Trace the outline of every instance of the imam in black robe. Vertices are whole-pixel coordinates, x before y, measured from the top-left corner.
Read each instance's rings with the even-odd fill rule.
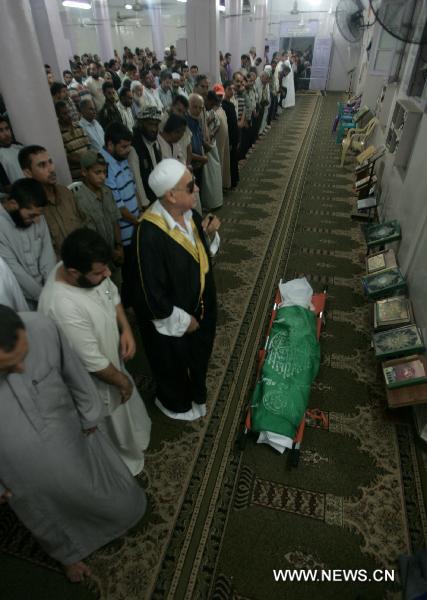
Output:
[[[193,210],[193,219],[208,257],[209,269],[205,276],[204,292],[200,298],[200,265],[189,251],[155,224],[145,219],[140,223],[135,233],[133,244],[135,283],[133,291],[133,307],[136,313],[145,349],[157,386],[157,397],[165,408],[177,413],[182,413],[192,409],[192,403],[205,404],[207,395],[206,378],[208,364],[214,341],[217,311],[216,306],[216,293],[209,251],[201,224],[201,217]],[[171,315],[174,306],[182,309],[197,319],[200,325],[199,329],[193,333],[177,337],[159,334],[151,320],[156,319],[164,319]]]

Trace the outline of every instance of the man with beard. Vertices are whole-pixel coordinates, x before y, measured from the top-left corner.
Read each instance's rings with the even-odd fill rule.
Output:
[[[41,183],[32,179],[19,179],[12,185],[10,196],[4,200],[0,208],[0,254],[15,276],[30,308],[35,310],[43,286],[56,262],[49,232],[46,222],[43,216],[43,211],[48,201],[45,192]]]
[[[123,124],[132,132],[135,123],[133,114],[132,109],[133,98],[132,93],[127,87],[122,87],[119,92],[119,100],[116,105],[121,117]]]
[[[105,130],[108,125],[113,122],[122,122],[120,113],[116,105],[118,98],[117,94],[115,90],[112,82],[105,81],[102,87],[103,92],[105,99],[104,105],[98,114],[98,120],[104,130]]]
[[[173,100],[172,85],[172,73],[167,70],[163,70],[160,74],[159,80],[160,84],[159,88],[157,90],[157,94],[162,104],[163,110],[167,110],[171,105]]]
[[[130,265],[130,255],[131,243],[135,227],[138,223],[139,209],[137,200],[135,179],[128,160],[131,149],[132,133],[121,123],[110,123],[105,132],[105,147],[100,151],[107,164],[107,176],[105,183],[110,189],[121,214],[121,218],[119,222],[121,233],[121,240],[123,245],[124,261],[122,267],[122,274],[123,282],[121,291],[123,303],[126,308],[129,304],[128,292],[132,284],[133,274]]]
[[[150,203],[155,201],[156,197],[148,183],[148,179],[150,174],[158,163],[162,160],[162,154],[157,139],[159,131],[159,125],[163,114],[156,107],[149,107],[142,110],[138,116],[134,129],[133,140],[132,144],[135,149],[139,159],[140,172],[146,195]]]
[[[90,149],[90,142],[84,131],[78,123],[73,123],[65,102],[60,101],[55,104],[55,108],[62,137],[64,148],[66,152],[67,159],[73,181],[77,181],[81,179],[81,175],[80,158],[83,153]]]
[[[41,183],[47,198],[47,203],[44,209],[44,214],[50,233],[54,250],[59,260],[61,247],[64,240],[72,231],[85,225],[86,219],[83,213],[78,210],[73,193],[67,187],[57,184],[55,166],[52,159],[45,148],[37,145],[23,147],[19,154],[19,162],[25,176],[33,179]]]
[[[0,466],[0,504],[7,503],[48,554],[60,563],[70,581],[78,583],[91,574],[89,567],[82,561],[95,550],[123,534],[140,520],[146,509],[147,504],[144,492],[133,478],[109,441],[98,429],[102,429],[105,410],[90,377],[63,335],[51,320],[37,313],[22,312],[19,316],[9,307],[0,305],[0,454],[2,458]]]
[[[111,272],[108,266],[112,258],[111,248],[97,232],[87,229],[80,229],[75,231],[65,240],[61,251],[62,261],[52,271],[40,297],[39,311],[52,319],[62,331],[90,374],[107,411],[107,418],[99,427],[110,440],[133,475],[140,473],[144,465],[144,451],[148,446],[150,435],[151,423],[142,400],[124,363],[135,355],[136,347],[134,338],[123,308],[117,288],[110,278]]]
[[[102,86],[105,80],[99,76],[99,66],[96,62],[91,62],[88,69],[89,76],[85,82],[85,86],[89,91],[95,104],[96,108],[99,113],[104,103],[104,95],[102,90]]]
[[[161,101],[156,92],[156,88],[155,79],[153,73],[149,70],[141,73],[141,80],[143,84],[143,93],[141,101],[141,108],[143,109],[152,106],[156,107],[158,110],[163,111],[163,105]]]
[[[8,119],[5,117],[0,116],[0,181],[1,189],[0,196],[9,192],[11,185],[16,179],[22,178],[22,171],[19,164],[18,158],[18,154],[22,146],[21,144],[13,143],[13,137],[11,128]]]

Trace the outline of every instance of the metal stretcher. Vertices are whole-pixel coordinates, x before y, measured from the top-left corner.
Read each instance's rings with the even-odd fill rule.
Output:
[[[300,450],[305,428],[307,421],[312,427],[323,428],[327,428],[328,424],[328,416],[319,409],[307,409],[304,416],[299,425],[293,440],[292,448],[288,453],[288,463],[290,467],[297,467],[299,462]],[[271,329],[276,316],[281,299],[279,288],[276,293],[273,307],[267,330],[266,340],[263,347],[259,350],[257,362],[256,382],[259,380],[267,354]],[[312,295],[312,303],[315,309],[317,320],[316,336],[319,341],[322,328],[326,324],[325,314],[325,310],[327,295],[327,286],[323,291]],[[259,435],[253,431],[251,426],[252,420],[250,404],[247,409],[246,416],[243,428],[238,437],[237,442],[241,450],[245,448],[247,439],[249,434]]]

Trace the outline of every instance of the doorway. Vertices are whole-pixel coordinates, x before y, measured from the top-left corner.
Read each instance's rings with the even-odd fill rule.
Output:
[[[308,37],[298,36],[293,37],[284,37],[280,38],[280,48],[284,50],[292,49],[294,57],[294,76],[295,90],[308,90],[310,86],[311,68],[313,57],[313,52],[315,37],[313,36]]]

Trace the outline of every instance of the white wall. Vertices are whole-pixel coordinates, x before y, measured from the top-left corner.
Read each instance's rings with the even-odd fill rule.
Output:
[[[427,171],[426,167],[427,139],[427,115],[424,111],[421,118],[420,125],[413,141],[413,146],[406,172],[398,171],[394,165],[395,154],[387,153],[377,166],[377,172],[382,173],[381,180],[383,206],[381,212],[381,217],[385,219],[398,219],[402,227],[402,238],[398,252],[399,263],[408,280],[410,294],[417,323],[423,331],[424,339],[427,340],[427,270],[426,266],[427,246]],[[366,64],[366,51],[362,49],[361,56],[362,69],[358,89],[363,92],[362,103],[367,104],[375,111],[377,99],[383,85],[387,84],[386,99],[379,107],[378,115],[383,126],[378,126],[371,142],[377,145],[384,144],[395,104],[397,99],[408,99],[407,92],[417,54],[418,47],[414,45],[407,45],[399,82],[388,84],[386,76],[372,72],[375,55],[371,50],[369,63]],[[374,49],[377,38],[381,33],[381,27],[376,25],[373,29],[372,38],[372,48]],[[422,27],[427,17],[427,8],[426,7],[418,20],[418,26]],[[425,109],[426,103],[412,99],[421,109]],[[365,44],[370,41],[367,37]]]
[[[333,41],[332,50],[330,72],[329,80],[327,86],[327,90],[334,91],[342,91],[347,90],[350,83],[350,76],[349,71],[354,68],[355,70],[352,75],[351,84],[352,90],[354,90],[357,78],[356,70],[359,62],[361,43],[350,44],[343,38],[334,25],[332,36]]]
[[[112,26],[112,35],[113,47],[121,54],[124,46],[129,46],[132,50],[136,47],[148,47],[153,48],[152,32],[151,25],[142,21],[141,25],[138,27],[134,25]],[[91,26],[82,26],[75,22],[71,24],[68,20],[64,18],[64,13],[61,13],[65,37],[69,39],[74,53],[79,54],[86,52],[95,53],[99,53],[99,50],[95,27]],[[163,18],[163,28],[165,47],[176,43],[177,38],[185,37],[185,28],[180,27],[179,21],[172,18]]]

